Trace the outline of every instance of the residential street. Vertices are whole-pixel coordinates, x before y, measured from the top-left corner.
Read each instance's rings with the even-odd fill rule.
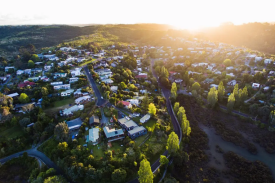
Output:
[[[36,149],[38,148],[36,147],[28,150],[27,150],[16,153],[4,158],[0,159],[0,163],[4,164],[6,162],[12,159],[23,155],[24,152],[27,152],[29,156],[33,156],[33,157],[37,158],[46,164],[49,168],[53,168],[56,169],[56,170],[58,174],[62,174],[60,170],[55,163],[50,160],[46,155]]]
[[[106,100],[105,100],[101,98],[102,96],[98,88],[97,87],[95,82],[93,78],[89,72],[89,70],[87,66],[84,66],[83,68],[90,84],[97,98],[97,104],[95,105],[100,106],[101,106],[106,103]]]

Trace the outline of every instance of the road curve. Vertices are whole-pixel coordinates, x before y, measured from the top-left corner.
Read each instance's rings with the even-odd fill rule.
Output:
[[[61,170],[58,168],[56,164],[49,159],[46,155],[39,151],[35,148],[34,148],[32,149],[31,149],[19,152],[11,155],[4,158],[0,159],[0,163],[3,164],[10,160],[14,158],[16,158],[20,156],[25,152],[27,152],[29,156],[31,156],[35,157],[39,159],[46,165],[50,168],[54,168],[56,170],[57,174],[62,174]]]

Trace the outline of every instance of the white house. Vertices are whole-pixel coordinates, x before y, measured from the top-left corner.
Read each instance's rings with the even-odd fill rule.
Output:
[[[138,106],[139,104],[139,100],[135,99],[128,99],[125,101],[130,102],[130,104]]]
[[[74,70],[70,70],[72,77],[79,76],[81,75],[81,71],[80,73],[81,69],[82,68],[75,68]]]
[[[45,65],[44,68],[45,71],[49,71],[50,70],[52,66],[50,65]]]
[[[51,82],[50,85],[54,86],[59,85],[63,85],[63,82],[61,81],[57,82]]]
[[[255,62],[258,62],[262,60],[262,57],[255,57]]]
[[[229,76],[234,77],[236,76],[232,73],[230,73],[225,75]]]
[[[112,86],[110,87],[111,91],[116,92],[117,92],[118,88],[118,86]]]
[[[258,83],[253,83],[252,86],[253,89],[257,89],[260,88],[260,84]]]
[[[211,88],[216,87],[214,88],[218,89],[218,85],[214,84],[211,84],[210,87]]]
[[[232,66],[228,66],[230,67],[226,67],[226,70],[233,70],[235,68]]]
[[[70,90],[67,90],[63,92],[61,92],[61,96],[65,97],[63,96],[69,96],[75,91],[72,89],[68,89]]]
[[[22,70],[17,70],[16,74],[19,75],[23,74],[25,72]]]
[[[5,67],[5,72],[8,72],[9,69],[15,69],[13,66],[11,67]]]
[[[269,64],[272,63],[272,59],[265,59],[264,62],[265,64]]]
[[[92,142],[93,145],[97,145],[98,144],[99,134],[99,128],[91,128],[93,129],[89,129],[89,134],[87,139],[86,142]]]
[[[113,80],[109,79],[103,79],[102,82],[104,82],[106,84],[112,84],[113,82]]]
[[[67,89],[67,90],[70,89],[70,84],[65,84],[61,85],[57,85],[53,86],[54,90]]]
[[[69,78],[69,82],[70,84],[78,81],[80,79],[76,77],[72,77],[74,78]]]
[[[63,112],[62,116],[72,115],[74,111],[75,112],[81,110],[85,109],[84,108],[84,105],[75,105],[67,109],[64,109]]]
[[[180,66],[184,67],[184,63],[174,63],[174,66]]]
[[[226,84],[229,86],[234,86],[238,83],[237,82],[236,80],[231,80],[233,81],[230,81]]]
[[[147,114],[141,118],[140,121],[142,123],[143,123],[147,122],[150,118],[151,117],[150,114]]]
[[[84,102],[92,100],[91,99],[91,97],[89,96],[84,96],[80,97],[76,99],[75,98],[75,103],[78,104],[84,103]]]
[[[54,77],[66,77],[67,75],[67,73],[54,73]]]

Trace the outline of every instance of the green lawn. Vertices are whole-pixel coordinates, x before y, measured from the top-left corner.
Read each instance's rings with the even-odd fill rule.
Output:
[[[92,60],[87,61],[80,64],[79,66],[82,66],[90,63],[96,61],[96,59],[92,59]]]
[[[134,140],[136,145],[138,146],[150,135],[148,134],[141,136],[137,138]],[[149,139],[148,137],[147,141]]]
[[[10,128],[9,128],[2,131],[0,133],[1,136],[6,136],[4,137],[10,138],[19,137],[24,135],[24,133],[23,129],[19,126],[15,126]]]
[[[59,107],[69,104],[74,104],[74,98],[67,98],[69,99],[65,99],[60,101],[55,101],[54,103],[54,107]]]
[[[154,132],[155,127],[157,122],[156,119],[151,118],[151,119],[144,123],[143,126],[146,128],[151,127],[151,128]]]

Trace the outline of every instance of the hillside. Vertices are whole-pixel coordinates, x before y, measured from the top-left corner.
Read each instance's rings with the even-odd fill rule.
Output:
[[[44,26],[46,25],[22,26],[0,26],[0,56],[9,57],[13,55],[17,55],[20,47],[28,44],[32,44],[38,49],[44,47],[48,47],[56,45],[66,41],[78,39],[82,39],[77,37],[81,36],[94,34],[98,30],[102,31],[102,30],[119,37],[119,41],[131,42],[132,41],[147,40],[152,37],[157,37],[165,35],[166,31],[172,28],[171,26],[158,24],[130,24],[128,25],[120,24],[118,25],[94,25],[82,27],[76,26],[56,25]]]
[[[268,53],[273,54],[275,53],[275,25],[270,24],[266,23],[248,23],[250,24],[236,25],[224,25],[216,28],[212,28],[205,30],[203,30],[200,34],[201,38],[208,39],[214,41],[222,42],[227,43],[238,46],[244,46],[254,50],[256,50]]]

